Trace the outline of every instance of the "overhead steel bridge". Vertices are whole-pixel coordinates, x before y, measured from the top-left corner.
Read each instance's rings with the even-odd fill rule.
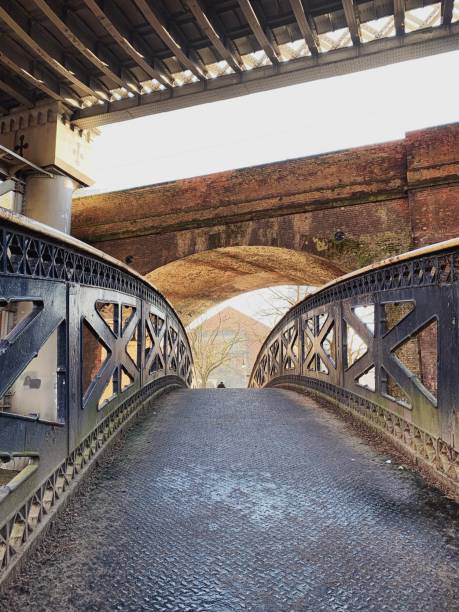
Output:
[[[0,32],[2,36],[0,55],[0,115],[8,126],[11,113],[23,109],[22,128],[37,120],[27,110],[55,100],[64,104],[70,121],[81,129],[96,127],[104,124],[343,74],[454,50],[459,46],[459,0],[149,0],[52,0],[4,0],[0,5]]]
[[[0,576],[4,589],[0,602],[1,610],[452,610],[458,606],[459,520],[456,504],[443,493],[457,497],[459,478],[457,398],[459,394],[458,358],[459,241],[452,241],[421,249],[337,280],[294,307],[272,331],[257,359],[248,390],[192,390],[192,358],[186,333],[171,305],[150,285],[128,267],[73,239],[20,216],[3,212],[0,216]]]

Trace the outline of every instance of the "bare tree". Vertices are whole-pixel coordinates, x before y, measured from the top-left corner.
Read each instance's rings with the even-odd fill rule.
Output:
[[[195,375],[195,379],[199,388],[206,388],[211,373],[221,366],[226,364],[231,361],[234,348],[241,343],[242,339],[240,328],[228,335],[228,333],[223,334],[221,317],[219,317],[216,325],[209,329],[202,325],[188,331],[188,336],[193,354]]]
[[[268,306],[259,313],[264,317],[268,317],[275,320],[275,322],[281,319],[283,315],[295,305],[302,300],[308,295],[314,291],[314,287],[295,285],[297,286],[279,287],[275,287],[268,289],[264,298]]]

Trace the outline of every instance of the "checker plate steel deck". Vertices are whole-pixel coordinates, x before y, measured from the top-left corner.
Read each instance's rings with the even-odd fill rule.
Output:
[[[44,548],[29,559],[23,575],[0,600],[1,609],[18,610],[262,610],[458,610],[459,524],[457,506],[408,470],[400,470],[396,464],[368,446],[337,418],[320,410],[313,400],[282,389],[228,390],[177,390],[157,401],[152,413],[130,430],[112,462],[93,475],[85,491],[76,497],[63,513]]]

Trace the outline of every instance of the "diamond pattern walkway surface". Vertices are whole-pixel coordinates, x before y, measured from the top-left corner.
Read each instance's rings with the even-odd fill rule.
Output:
[[[22,576],[0,602],[1,610],[210,610],[217,611],[250,610],[373,610],[408,611],[459,610],[459,519],[457,506],[408,470],[399,470],[397,463],[386,464],[387,457],[369,447],[340,420],[318,408],[312,399],[281,390],[180,390],[158,400],[152,413],[133,426],[112,462],[100,469],[58,520],[47,545],[31,558]]]

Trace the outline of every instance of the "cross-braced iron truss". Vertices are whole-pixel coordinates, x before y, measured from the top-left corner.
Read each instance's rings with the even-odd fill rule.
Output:
[[[186,333],[174,310],[160,294],[138,276],[71,239],[65,242],[22,218],[15,224],[13,215],[3,216],[0,221],[0,579],[14,564],[20,552],[53,513],[84,471],[121,426],[158,392],[167,388],[190,385],[192,381],[192,357]]]
[[[272,331],[259,353],[251,377],[250,386],[300,386],[323,395],[346,409],[356,412],[413,453],[443,477],[457,486],[459,482],[459,455],[457,421],[459,389],[458,365],[459,249],[456,241],[441,244],[414,252],[394,263],[382,264],[344,278],[307,298],[290,310]]]

